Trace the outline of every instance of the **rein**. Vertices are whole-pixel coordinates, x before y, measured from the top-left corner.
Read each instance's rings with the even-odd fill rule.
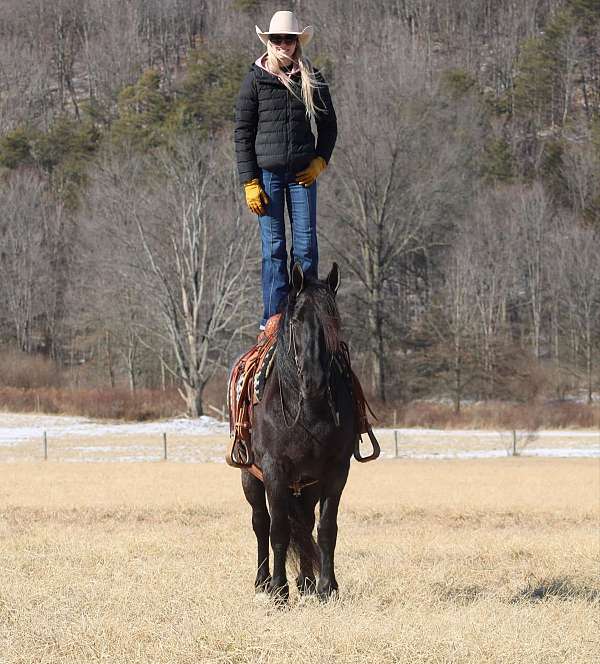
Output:
[[[299,396],[297,412],[293,422],[289,424],[286,417],[280,371],[278,373],[278,383],[279,387],[280,401],[284,423],[287,429],[291,429],[298,423],[302,409],[303,399],[301,390],[299,388]],[[295,339],[293,323],[290,320],[290,338],[287,352],[289,356],[293,347],[294,355],[294,361],[298,378],[300,380],[302,376],[302,369],[300,365]]]
[[[282,412],[283,420],[286,428],[290,429],[297,425],[299,420],[302,409],[303,399],[301,391],[299,393],[299,398],[297,412],[293,422],[292,423],[288,423],[285,411],[285,407],[283,398],[283,394],[281,382],[281,377],[278,372],[278,378],[280,401]]]

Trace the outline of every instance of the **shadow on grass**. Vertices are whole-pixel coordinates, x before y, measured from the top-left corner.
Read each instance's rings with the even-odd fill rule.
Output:
[[[463,606],[469,605],[475,602],[482,597],[484,593],[484,589],[478,586],[474,585],[461,586],[449,585],[442,583],[434,583],[432,589],[434,594],[439,600]]]
[[[577,583],[565,578],[559,578],[555,579],[538,579],[530,580],[526,588],[525,588],[514,596],[510,602],[515,603],[526,601],[537,602],[552,598],[565,601],[574,600],[583,600],[593,604],[600,604],[600,589],[581,583]]]

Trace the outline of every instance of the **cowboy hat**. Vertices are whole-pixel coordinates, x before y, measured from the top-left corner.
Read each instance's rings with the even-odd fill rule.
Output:
[[[292,34],[297,36],[301,46],[305,46],[309,43],[313,36],[314,30],[312,26],[307,26],[301,32],[299,29],[299,24],[297,19],[293,12],[289,11],[277,11],[273,16],[270,23],[268,31],[263,31],[257,26],[254,27],[260,40],[266,45],[270,34]]]

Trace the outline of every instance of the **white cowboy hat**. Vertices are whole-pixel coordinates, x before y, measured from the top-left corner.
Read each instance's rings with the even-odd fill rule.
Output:
[[[307,26],[300,32],[298,21],[294,13],[290,11],[277,11],[273,16],[270,23],[268,31],[262,31],[257,25],[255,28],[258,36],[262,42],[266,45],[270,34],[292,34],[297,36],[301,46],[305,46],[309,43],[313,36],[314,30],[312,26]]]

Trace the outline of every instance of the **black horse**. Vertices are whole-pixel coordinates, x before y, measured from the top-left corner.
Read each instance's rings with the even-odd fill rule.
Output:
[[[350,461],[359,437],[349,367],[343,360],[339,316],[334,298],[340,282],[336,263],[324,281],[305,279],[299,263],[293,266],[290,290],[278,333],[275,365],[260,403],[255,406],[252,427],[252,449],[255,463],[262,471],[262,481],[247,471],[242,471],[242,484],[246,498],[252,507],[252,523],[258,546],[258,570],[255,583],[257,591],[264,590],[284,602],[290,596],[286,572],[286,558],[290,543],[299,560],[299,573],[296,582],[301,593],[317,593],[323,600],[338,591],[334,569],[334,553],[336,545],[338,508],[349,470]],[[317,546],[312,536],[317,501],[320,505]],[[273,572],[271,577],[269,559],[269,537],[273,553]],[[320,572],[317,585],[315,571]]]

